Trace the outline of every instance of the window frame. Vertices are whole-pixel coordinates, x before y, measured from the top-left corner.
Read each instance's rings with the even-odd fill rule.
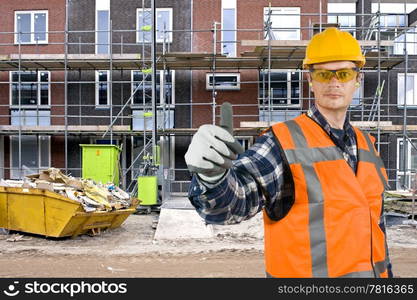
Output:
[[[356,37],[356,6],[355,2],[351,1],[353,2],[335,2],[327,3],[327,22],[330,23],[335,23],[330,19],[334,18],[336,19],[336,23],[340,25],[340,30],[348,32],[352,34],[352,36]],[[353,26],[343,26],[341,22],[340,23],[339,18],[346,18],[344,17],[352,18],[354,22]],[[336,6],[339,6],[339,8],[335,9]],[[341,14],[343,15],[338,15]]]
[[[360,86],[356,89],[352,97],[352,101],[351,102],[348,109],[361,109],[363,104],[364,96],[364,86],[365,76],[365,72],[363,72],[361,78]],[[355,98],[356,91],[359,91],[359,98],[357,98],[359,102],[360,103],[356,104],[353,103]],[[361,101],[362,99],[362,103]]]
[[[90,137],[90,144],[98,144],[98,141],[110,140],[110,139],[98,137]],[[113,136],[113,142],[115,142],[117,143],[112,145],[120,146],[122,141],[121,138],[122,137],[117,137]],[[111,145],[110,143],[108,144],[103,143],[100,145]]]
[[[405,75],[405,73],[399,73],[401,72],[397,73],[397,108],[401,109],[405,109],[404,108],[407,101],[407,93],[405,90],[404,97],[404,101],[401,105],[400,100],[400,90],[403,90],[402,88],[400,89],[400,75],[402,75],[401,77],[404,77],[403,81],[405,80],[406,80]],[[407,108],[417,109],[417,73],[407,73],[407,77],[408,76],[412,75],[414,80],[413,96],[413,104],[408,104],[407,102]],[[404,81],[402,84],[403,87]]]
[[[20,45],[18,44],[25,45],[48,44],[49,40],[49,17],[48,10],[17,10],[19,11],[14,11],[14,41],[15,45]],[[17,18],[18,14],[31,14],[31,22],[30,42],[19,42],[19,37],[18,39],[19,34],[17,31]],[[45,23],[46,21],[45,36],[45,40],[36,42],[35,38],[34,21],[34,15],[37,13],[44,13],[46,14],[46,18]]]
[[[110,24],[110,10],[102,9],[97,9],[96,7],[95,14],[95,54],[110,54],[110,43],[111,45],[110,38],[110,29],[111,31]],[[109,43],[108,45],[107,43],[108,51],[107,53],[98,53],[98,47],[104,45],[99,45],[98,40],[99,33],[98,26],[98,12],[100,11],[108,11],[108,27],[109,29],[107,33],[107,36]]]
[[[405,174],[404,173],[400,167],[400,159],[402,154],[400,152],[400,145],[403,141],[403,137],[397,137],[397,143],[396,147],[397,151],[396,160],[396,182],[397,186],[396,187],[397,189],[401,189],[401,182],[399,182],[399,177],[402,176],[406,176],[407,178],[407,183],[409,187],[411,183],[411,176],[416,175],[417,173],[415,170],[413,173],[411,166],[411,156],[412,148],[413,148],[409,140],[407,139],[406,138],[407,152],[407,162]],[[417,138],[410,138],[411,142],[417,142]]]
[[[171,135],[172,136],[168,136],[169,142],[166,144],[169,144],[169,169],[173,168],[175,173],[175,157],[176,159],[175,151],[176,147],[175,146],[175,136]],[[134,144],[134,140],[135,138],[142,139],[143,141],[143,136],[131,136],[130,145],[130,156],[132,164],[135,159],[134,150],[135,149]],[[135,177],[135,176],[134,172],[139,170],[139,168],[135,168],[133,165],[130,174],[131,172],[131,179],[132,181],[136,181],[139,175]],[[163,158],[162,147],[161,145],[161,150],[160,159],[162,163]],[[164,137],[160,135],[159,142],[162,143],[165,141],[163,141]],[[139,162],[141,161],[140,159]]]
[[[407,36],[407,43],[406,48],[408,56],[409,55],[417,55],[417,40],[416,36],[417,34],[417,30],[416,26],[411,28],[406,31],[408,32],[399,35],[392,41],[394,41],[393,52],[394,55],[405,55],[404,52],[404,46],[405,36]]]
[[[302,107],[302,76],[303,76],[302,72],[296,69],[271,69],[271,73],[287,73],[287,104],[275,104],[271,103],[271,109],[274,110],[280,110],[283,108],[291,108],[298,109]],[[298,78],[299,86],[299,99],[298,97],[299,103],[297,104],[292,104],[291,101],[292,97],[291,96],[291,90],[292,82],[291,78],[292,72],[298,73],[299,79]],[[261,77],[259,83],[258,88],[258,92],[260,103],[264,100],[260,96],[260,86],[262,81]],[[273,99],[273,94],[271,100]],[[271,89],[273,89],[272,86]],[[264,98],[267,99],[267,97]],[[263,107],[262,105],[261,108]]]
[[[30,105],[26,104],[24,105],[20,105],[20,108],[23,108],[32,109],[36,107],[45,108],[50,108],[51,106],[51,71],[36,71],[37,73],[37,104],[35,105]],[[41,83],[40,78],[42,72],[44,72],[48,73],[48,104],[40,104],[41,100],[41,87],[40,89],[41,84],[45,84],[46,83]],[[13,73],[18,73],[19,71],[13,71],[9,71],[9,100],[10,108],[19,108],[19,104],[13,104],[13,90],[12,86],[14,82],[12,81],[13,77]],[[19,72],[32,72],[30,71],[21,71]]]
[[[234,86],[219,85],[215,87],[215,90],[220,90],[229,91],[227,90],[233,91],[240,90],[241,88],[241,78],[240,73],[214,73],[216,74],[210,73],[206,73],[206,90],[211,91],[213,90],[213,85],[210,84],[210,77],[213,77],[213,75],[216,77],[221,77],[236,76],[237,78],[237,84],[238,85]]]
[[[175,106],[175,70],[171,70],[170,69],[172,82],[171,83],[171,96],[172,94],[171,104],[159,103],[158,106],[159,107],[165,106],[169,108],[174,108]],[[160,92],[160,96],[159,94],[160,99],[163,99],[162,95],[163,95],[165,88],[164,75],[163,70],[159,70],[159,74],[160,76],[159,80]],[[130,95],[132,95],[134,91],[134,83],[137,82],[133,80],[134,78],[134,72],[140,72],[144,73],[140,70],[131,70],[131,88]],[[130,104],[132,108],[138,108],[143,107],[143,104],[139,104],[132,102],[134,101],[134,97],[131,98],[131,102]],[[153,76],[150,73],[149,76]]]
[[[226,3],[224,0],[222,0],[221,17],[221,42],[222,40],[221,47],[221,53],[225,55],[226,55],[224,51],[225,50],[224,45],[230,43],[225,43],[224,40],[224,10],[229,9],[233,9],[234,11],[234,26],[233,30],[235,30],[233,33],[234,37],[233,41],[234,51],[233,55],[227,55],[227,57],[236,57],[237,55],[237,5],[236,1]]]
[[[109,88],[110,82],[109,77],[110,71],[108,70],[96,70],[95,73],[95,107],[98,108],[109,108],[110,106],[110,97]],[[100,104],[99,101],[99,83],[100,85],[99,78],[99,72],[106,72],[107,76],[107,81],[106,79],[107,85],[107,103],[105,104]]]
[[[167,36],[165,43],[172,43],[173,41],[173,8],[166,7],[168,8],[156,8],[156,14],[161,11],[168,11],[169,13],[169,26],[168,31],[170,31]],[[137,8],[136,13],[136,43],[140,44],[142,43],[149,44],[152,42],[150,41],[144,41],[140,40],[139,19],[139,12],[146,11],[144,12],[148,12],[152,9],[148,8]],[[164,39],[158,39],[158,35],[156,32],[156,43],[164,43]],[[156,15],[156,28],[158,29],[157,17]]]
[[[38,164],[37,169],[40,170],[46,168],[50,168],[51,166],[51,136],[49,135],[36,135],[37,139],[38,157]],[[10,158],[9,165],[9,171],[10,169],[9,175],[11,179],[19,179],[19,177],[16,177],[12,176],[13,172],[19,172],[18,167],[16,168],[13,167],[13,143],[12,139],[14,138],[19,139],[19,135],[12,135],[10,136],[9,145],[9,149],[10,153],[9,160]],[[41,138],[45,137],[49,138],[48,139],[48,166],[42,166],[40,165],[41,161]],[[31,135],[22,135],[25,136],[33,136]],[[22,174],[24,176],[20,177],[22,178],[25,176]]]
[[[301,40],[301,7],[297,6],[291,7],[284,6],[286,7],[275,6],[277,7],[270,7],[272,11],[272,15],[274,12],[274,10],[281,10],[282,14],[293,15],[298,16],[298,28],[294,31],[296,31],[297,38],[292,40]],[[263,20],[265,24],[268,15],[269,7],[264,7],[263,14]],[[279,29],[280,28],[273,29],[274,27],[272,23],[272,31],[275,33],[274,31],[278,31]],[[294,9],[298,9],[298,13],[291,13],[291,10],[296,10]],[[264,30],[264,36],[265,36],[264,40],[268,40],[266,32]],[[285,31],[290,31],[289,29],[285,29]],[[274,36],[276,40],[280,39]]]
[[[253,137],[251,136],[240,136],[235,139],[241,144],[242,148],[243,146],[244,151],[248,150],[253,145],[254,141]],[[247,142],[245,143],[248,145],[242,145],[241,141]]]

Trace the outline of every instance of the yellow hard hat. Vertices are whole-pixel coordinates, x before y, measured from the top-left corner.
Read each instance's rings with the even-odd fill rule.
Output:
[[[303,61],[303,68],[307,68],[309,65],[335,61],[354,61],[359,67],[363,67],[366,61],[364,56],[361,51],[359,43],[350,33],[341,31],[335,27],[330,27],[322,32],[314,35],[307,46],[306,51],[306,55]]]

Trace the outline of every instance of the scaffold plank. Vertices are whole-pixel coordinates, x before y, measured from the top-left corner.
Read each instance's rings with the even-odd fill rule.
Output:
[[[272,47],[305,47],[309,44],[309,40],[269,40],[271,41],[265,40],[242,40],[241,43],[242,46],[255,47],[268,47],[268,43]],[[375,40],[358,40],[359,44],[363,47],[375,47],[382,46],[380,47],[394,46],[394,40],[380,40],[379,42]]]

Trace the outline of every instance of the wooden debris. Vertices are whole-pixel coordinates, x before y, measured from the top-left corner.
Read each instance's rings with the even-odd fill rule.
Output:
[[[32,239],[33,238],[23,237],[25,236],[18,234],[16,234],[11,237],[6,239],[7,242],[11,242],[28,241]]]
[[[139,200],[130,196],[130,195],[118,187],[111,183],[105,185],[101,184],[97,184],[92,180],[81,179],[63,174],[59,169],[54,168],[50,168],[46,170],[42,170],[39,174],[28,175],[24,180],[8,180],[0,179],[0,186],[9,187],[19,187],[28,189],[28,193],[33,188],[46,190],[57,193],[74,201],[80,202],[86,212],[99,211],[109,211],[122,209],[139,205]]]
[[[404,214],[411,215],[413,211],[413,204],[411,201],[401,200],[393,200],[389,201],[384,202],[384,210],[390,212],[395,212]],[[417,207],[415,204],[414,213],[415,214],[417,214]]]

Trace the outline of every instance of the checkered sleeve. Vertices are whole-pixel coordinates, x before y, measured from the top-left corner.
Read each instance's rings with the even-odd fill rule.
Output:
[[[238,223],[252,217],[262,209],[266,201],[268,201],[268,206],[272,205],[276,201],[280,201],[282,192],[283,182],[283,167],[282,160],[276,140],[271,131],[269,131],[256,140],[255,144],[245,152],[239,156],[237,160],[233,161],[233,166],[217,184],[213,185],[206,185],[194,174],[190,187],[189,194],[189,199],[201,217],[205,219],[206,223],[217,224],[231,224]]]

